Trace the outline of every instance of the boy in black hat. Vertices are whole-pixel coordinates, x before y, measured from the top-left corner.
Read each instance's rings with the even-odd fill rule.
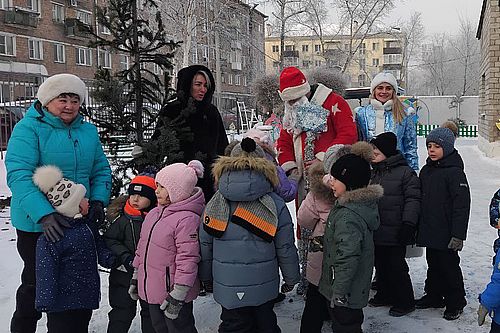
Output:
[[[378,287],[377,294],[368,302],[372,306],[390,306],[389,315],[397,317],[402,316],[414,311],[414,295],[408,267],[405,259],[406,245],[415,244],[416,228],[420,211],[420,203],[421,197],[420,182],[414,170],[408,166],[406,159],[397,149],[397,139],[395,134],[391,132],[386,132],[378,135],[370,141],[374,149],[373,167],[371,179],[371,184],[380,184],[384,189],[384,195],[379,202],[378,207],[380,218],[380,227],[374,232],[375,254],[375,266],[377,273],[377,281]]]
[[[416,301],[416,308],[439,308],[446,307],[443,317],[448,320],[455,320],[460,316],[466,303],[463,279],[458,251],[462,250],[463,242],[466,238],[470,209],[470,192],[468,182],[464,170],[464,165],[461,157],[454,147],[455,136],[449,128],[437,128],[430,132],[426,139],[428,155],[426,163],[420,173],[422,196],[421,213],[417,236],[417,245],[426,247],[426,258],[428,266],[427,277],[425,284],[425,295],[420,299]]]
[[[111,270],[109,281],[109,302],[112,309],[109,313],[108,333],[121,332],[128,332],[136,313],[137,301],[130,298],[128,291],[134,270],[132,263],[139,239],[143,221],[147,213],[157,205],[155,174],[145,172],[134,177],[128,187],[128,196],[121,196],[114,200],[107,208],[107,218],[110,226],[104,235],[107,247],[117,256],[121,266]],[[141,300],[141,331],[145,333],[154,333],[147,304]]]
[[[368,185],[371,173],[369,162],[372,156],[372,151],[365,158],[351,153],[341,157],[332,165],[330,173],[332,177],[328,181],[337,200],[328,218],[324,238],[324,250],[322,274],[319,285],[319,291],[330,302],[329,310],[332,321],[333,332],[361,332],[361,326],[363,322],[363,309],[367,304],[373,270],[374,256],[373,232],[379,225],[377,202],[383,194],[383,188],[379,185]]]

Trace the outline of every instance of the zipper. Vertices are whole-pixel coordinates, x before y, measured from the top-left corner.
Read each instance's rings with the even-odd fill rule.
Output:
[[[129,219],[129,222],[131,226],[132,230],[132,234],[134,249],[134,253],[137,249],[137,246],[135,233],[134,224],[132,220],[133,219]]]
[[[171,290],[170,285],[170,277],[169,266],[167,266],[166,269],[166,289],[167,293],[170,293]]]
[[[160,214],[159,215],[158,219],[153,223],[153,225],[150,230],[147,241],[145,249],[144,259],[143,263],[144,267],[144,271],[143,288],[144,294],[146,298],[146,302],[149,303],[148,298],[147,291],[146,293],[147,275],[147,268],[146,270],[147,262],[147,258],[152,235],[153,232],[155,227],[158,223],[162,217],[164,210],[168,207],[164,207]]]

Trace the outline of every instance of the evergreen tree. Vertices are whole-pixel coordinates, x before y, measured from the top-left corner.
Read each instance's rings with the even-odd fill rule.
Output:
[[[96,74],[92,92],[93,104],[83,111],[98,127],[103,144],[109,147],[110,161],[113,168],[113,195],[117,195],[130,174],[129,170],[134,169],[134,160],[125,160],[120,157],[120,148],[129,145],[143,145],[147,139],[146,133],[152,133],[159,109],[171,95],[173,91],[169,88],[170,74],[173,67],[171,61],[178,44],[167,37],[156,0],[107,0],[106,5],[96,7],[96,14],[99,28],[109,30],[109,35],[104,35],[96,31],[91,32],[94,38],[90,46],[110,51],[127,57],[129,64],[128,68],[112,73],[107,69],[99,68]],[[172,142],[165,142],[165,145],[171,144],[175,145],[175,135],[171,135]],[[141,4],[140,13],[137,7]]]

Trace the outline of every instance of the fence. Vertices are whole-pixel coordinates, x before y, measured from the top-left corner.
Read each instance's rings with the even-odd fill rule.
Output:
[[[478,135],[478,126],[476,125],[467,125],[465,126],[459,126],[459,137],[477,137]],[[426,137],[429,133],[429,132],[438,127],[440,126],[438,125],[427,125],[417,124],[417,136],[421,136]]]

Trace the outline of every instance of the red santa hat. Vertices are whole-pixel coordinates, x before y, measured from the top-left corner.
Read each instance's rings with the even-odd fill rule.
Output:
[[[306,78],[302,72],[298,68],[294,67],[287,67],[283,69],[280,75],[280,82],[279,95],[283,101],[288,101],[300,98],[305,95],[310,91],[310,86]]]

